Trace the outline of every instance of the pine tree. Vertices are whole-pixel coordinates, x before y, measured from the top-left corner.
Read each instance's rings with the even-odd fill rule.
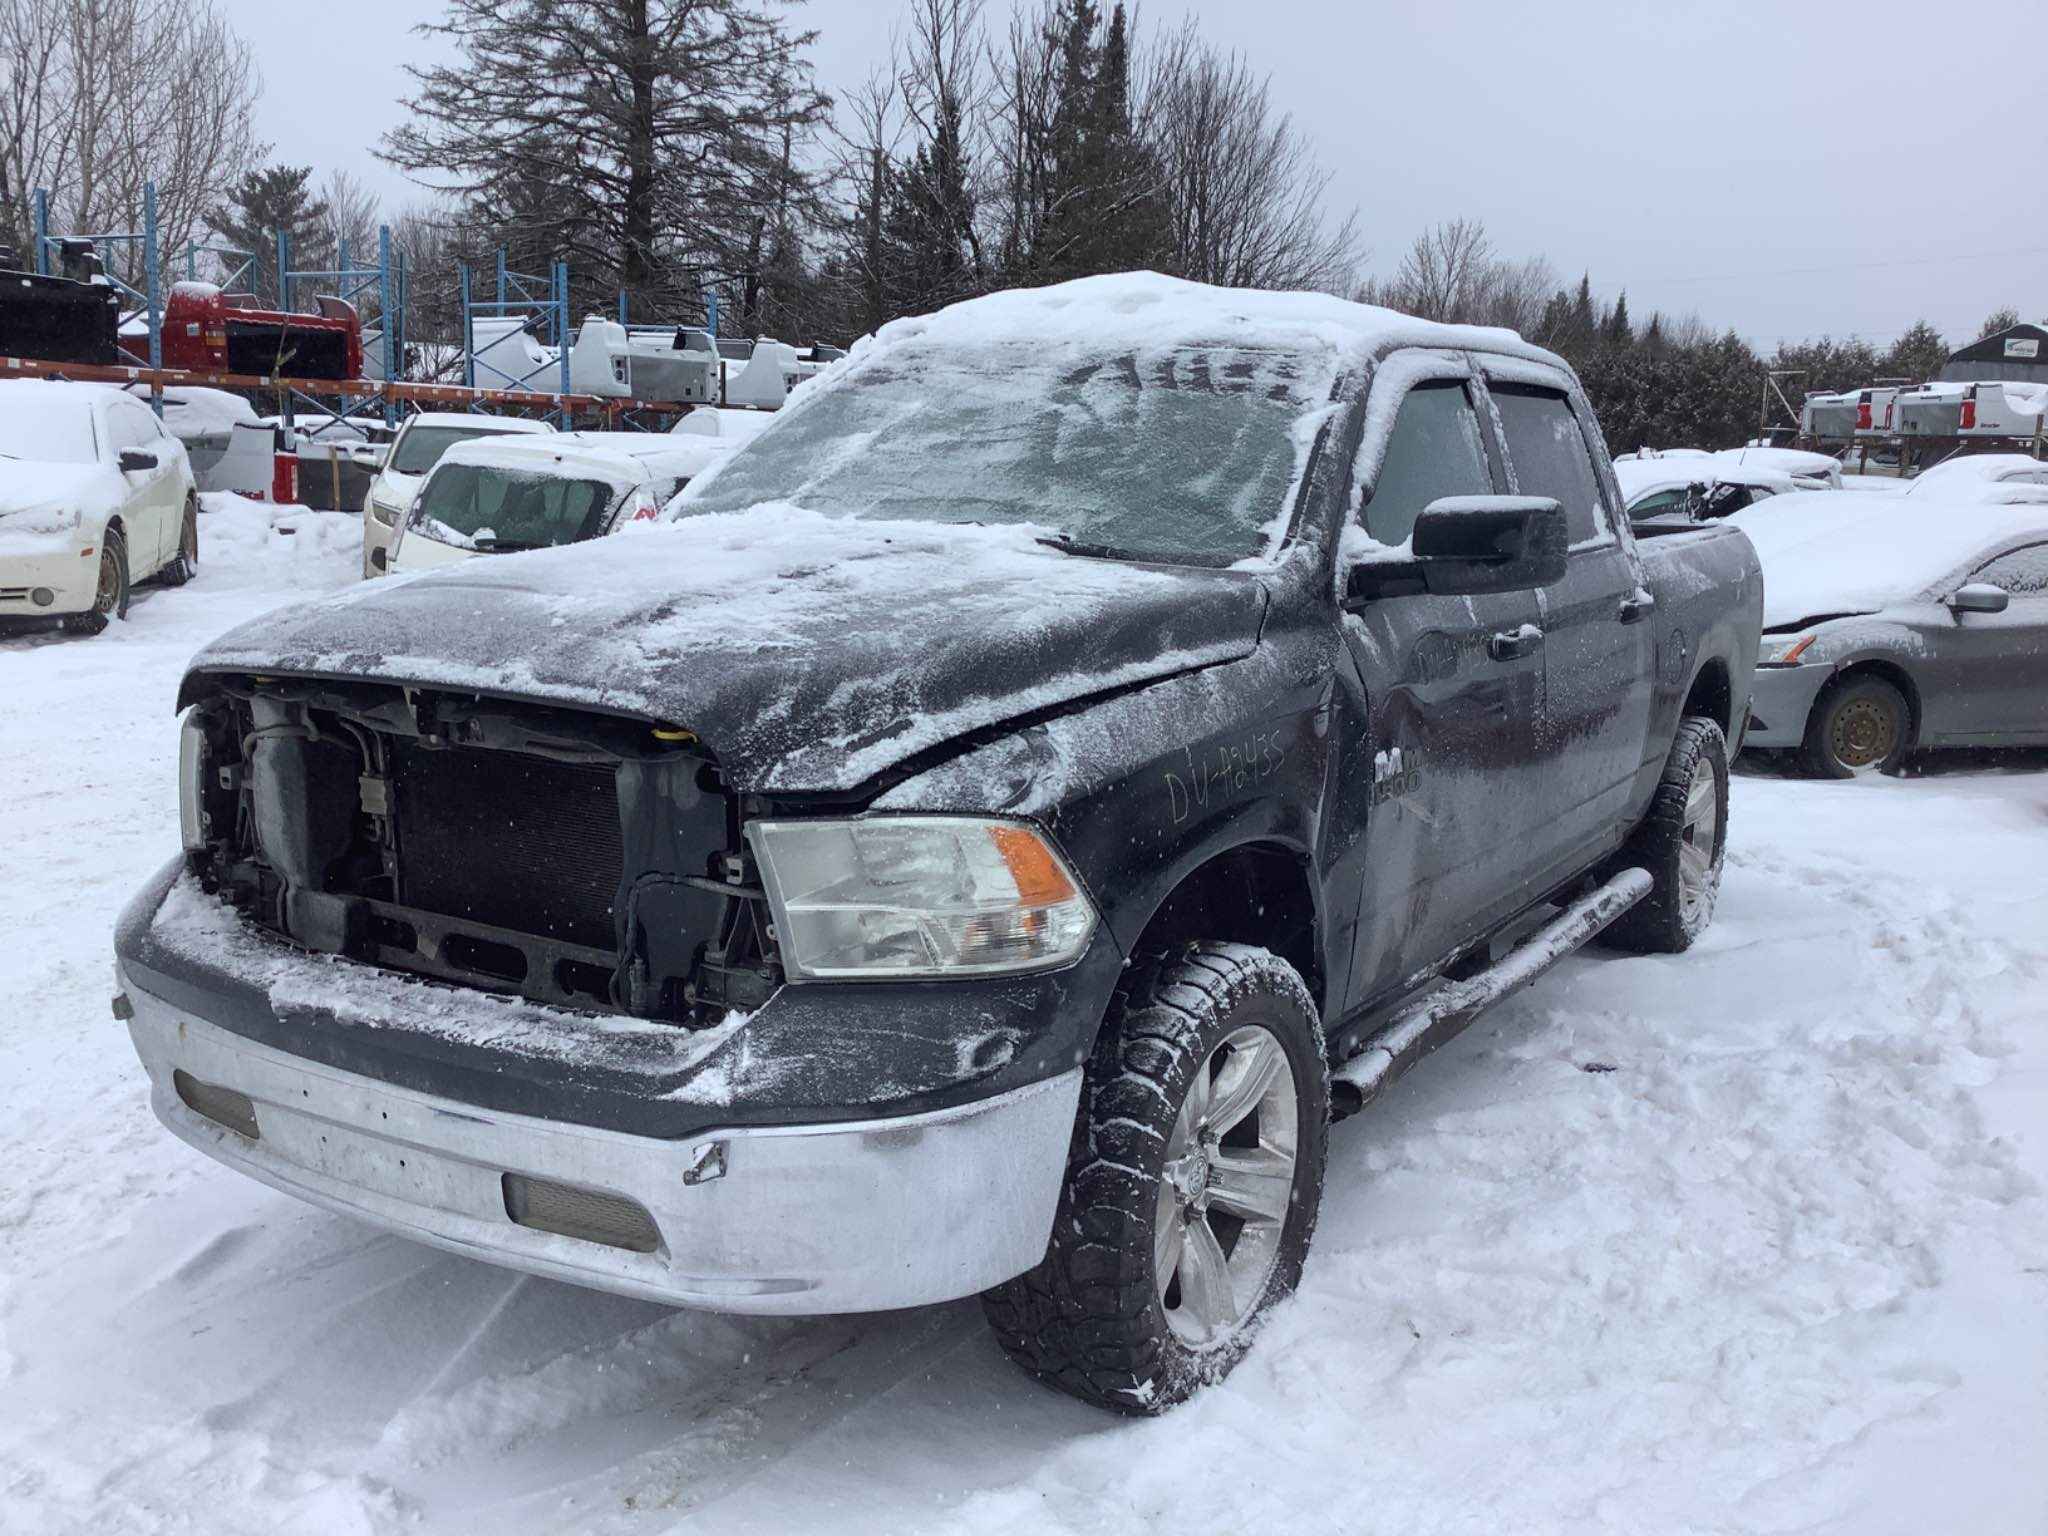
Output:
[[[1634,337],[1628,313],[1625,289],[1620,295],[1615,306],[1606,319],[1602,329],[1602,345],[1611,351],[1626,350],[1634,344]]]
[[[288,258],[295,270],[328,265],[319,244],[327,207],[308,187],[312,167],[277,165],[246,173],[228,194],[228,201],[209,215],[209,224],[228,246],[255,253],[256,292],[263,303],[275,305],[281,302],[276,259],[279,232],[287,236]]]
[[[1652,356],[1663,356],[1668,349],[1668,344],[1663,328],[1661,312],[1653,312],[1650,321],[1638,341],[1639,349]]]
[[[1887,353],[1880,366],[1885,376],[1903,378],[1919,381],[1937,378],[1951,351],[1937,330],[1922,318],[1902,334]]]

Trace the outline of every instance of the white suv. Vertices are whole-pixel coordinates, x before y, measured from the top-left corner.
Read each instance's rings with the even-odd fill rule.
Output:
[[[453,444],[492,435],[553,432],[548,422],[465,413],[422,412],[406,420],[369,487],[363,506],[363,576],[367,578],[385,574],[396,527],[403,521],[424,478]]]

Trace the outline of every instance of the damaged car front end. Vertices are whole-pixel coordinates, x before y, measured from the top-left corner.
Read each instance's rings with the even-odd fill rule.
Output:
[[[1061,853],[1029,822],[981,817],[790,815],[790,805],[736,792],[692,731],[645,720],[380,683],[232,673],[196,674],[181,737],[183,856],[139,896],[117,933],[120,985],[159,1118],[186,1142],[283,1190],[460,1252],[646,1298],[736,1311],[809,1313],[897,1307],[971,1294],[1031,1266],[1043,1250],[1073,1122],[1084,1044],[1069,1021],[1098,1013],[1122,961]]]

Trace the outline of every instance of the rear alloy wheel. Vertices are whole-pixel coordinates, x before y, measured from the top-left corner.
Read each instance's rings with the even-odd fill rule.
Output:
[[[125,541],[119,530],[110,528],[103,535],[99,558],[98,576],[93,607],[85,612],[66,616],[62,622],[64,629],[75,634],[92,635],[102,632],[113,617],[126,617],[129,592],[128,566]]]
[[[198,573],[198,527],[196,499],[188,497],[183,514],[179,552],[164,569],[161,577],[167,586],[182,586]]]
[[[1688,949],[1711,923],[1723,867],[1728,790],[1727,744],[1719,724],[1703,716],[1682,719],[1647,815],[1613,863],[1615,868],[1637,866],[1647,870],[1653,879],[1652,892],[1608,927],[1600,937],[1609,946],[1637,952],[1678,953]]]
[[[1328,1122],[1327,1061],[1315,1006],[1295,968],[1269,951],[1233,944],[1200,944],[1139,960],[1129,970],[1087,1065],[1075,1141],[1046,1257],[1033,1270],[983,1294],[984,1312],[1006,1352],[1037,1379],[1096,1406],[1128,1414],[1160,1413],[1228,1372],[1251,1346],[1267,1308],[1296,1287],[1319,1209]]]
[[[1838,680],[1823,692],[1810,715],[1800,761],[1811,773],[1830,778],[1848,778],[1867,773],[1895,773],[1901,765],[1911,741],[1911,710],[1901,689],[1882,677],[1867,673]]]

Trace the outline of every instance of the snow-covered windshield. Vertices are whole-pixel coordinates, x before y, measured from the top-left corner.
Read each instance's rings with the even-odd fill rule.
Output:
[[[893,346],[795,408],[675,510],[680,515],[738,511],[761,502],[783,502],[834,515],[925,522],[1037,525],[1062,531],[1078,542],[1172,562],[1221,565],[1265,552],[1273,526],[1284,522],[1297,472],[1296,426],[1318,400],[1301,359],[1289,351],[1200,344],[1080,356],[1069,346],[1056,355],[1020,344],[967,348],[912,341]]]
[[[391,468],[397,472],[414,475],[424,474],[436,465],[448,448],[457,443],[487,436],[505,435],[490,428],[446,425],[416,425],[405,433],[393,457]]]
[[[438,468],[415,503],[409,521],[409,531],[456,547],[503,551],[549,547],[590,539],[604,532],[616,493],[609,483],[454,462]]]
[[[74,399],[52,400],[46,405],[29,406],[19,395],[10,395],[5,408],[0,410],[0,454],[12,459],[50,463],[92,464],[97,462],[95,430],[91,410]]]

